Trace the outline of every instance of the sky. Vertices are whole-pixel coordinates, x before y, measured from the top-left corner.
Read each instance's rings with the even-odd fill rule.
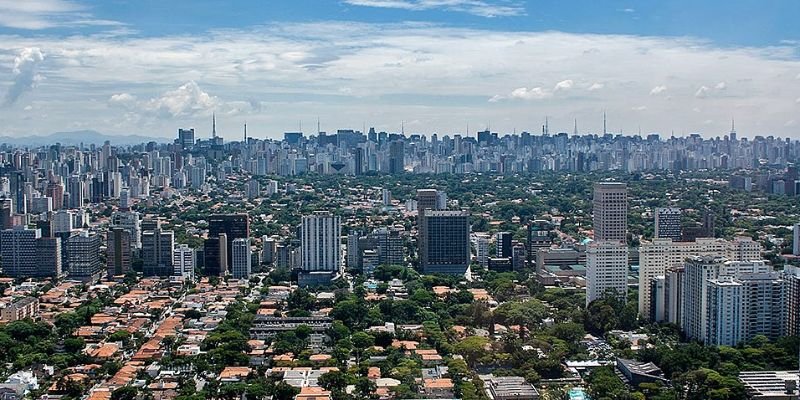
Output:
[[[739,136],[771,135],[800,139],[800,7],[797,0],[625,0],[295,0],[291,1],[153,0],[0,0],[0,136],[21,137],[67,131],[94,130],[107,134],[175,137],[178,128],[195,127],[198,137],[210,136],[212,114],[216,114],[218,133],[229,139],[239,139],[246,121],[249,137],[278,138],[286,131],[316,132],[318,122],[322,130],[374,128],[392,132],[454,134],[488,129],[502,133],[527,131],[539,134],[546,117],[552,132],[602,133],[604,111],[610,133],[721,136],[729,132],[734,118]]]

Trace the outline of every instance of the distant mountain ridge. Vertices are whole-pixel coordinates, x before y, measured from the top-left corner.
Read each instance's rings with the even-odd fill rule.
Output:
[[[81,143],[88,145],[93,144],[102,145],[106,140],[110,141],[112,145],[132,145],[150,142],[166,143],[171,142],[172,139],[164,137],[153,137],[138,135],[108,135],[92,130],[81,130],[79,131],[56,132],[48,135],[38,136],[33,135],[24,137],[18,137],[0,136],[0,144],[5,144],[17,146],[28,146],[32,147],[59,143],[63,145],[77,145]]]

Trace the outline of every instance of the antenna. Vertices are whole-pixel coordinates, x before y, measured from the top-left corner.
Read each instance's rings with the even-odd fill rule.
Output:
[[[247,141],[247,124],[245,119],[244,126],[244,142],[246,145]]]
[[[321,131],[320,124],[320,119],[318,115],[317,120],[317,130],[318,136]]]
[[[405,136],[404,135],[404,121],[401,121],[401,135]]]
[[[607,122],[606,113],[607,112],[603,111],[603,130],[604,136],[607,132]]]
[[[215,113],[212,113],[212,138],[216,138],[216,126]]]
[[[549,135],[549,123],[548,116],[545,116],[545,134]]]
[[[578,132],[577,119],[574,119],[574,132],[573,132],[576,137],[578,134]]]
[[[732,116],[731,121],[731,133],[735,133],[736,132],[735,127],[735,120]]]
[[[467,121],[466,126],[466,136],[469,136],[469,124]]]
[[[302,120],[300,120],[298,121],[299,125],[299,132],[302,132]]]

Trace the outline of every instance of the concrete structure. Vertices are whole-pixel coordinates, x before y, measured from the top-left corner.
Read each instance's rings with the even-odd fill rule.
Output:
[[[739,237],[730,241],[722,239],[706,238],[700,238],[690,242],[676,242],[669,238],[662,239],[658,238],[650,242],[642,243],[639,249],[639,314],[645,318],[652,318],[650,312],[650,295],[651,280],[657,276],[665,275],[667,268],[682,265],[688,258],[707,255],[724,257],[728,260],[735,261],[741,261],[760,260],[762,248],[758,242],[746,237]]]
[[[464,211],[436,211],[424,208],[420,221],[418,243],[420,265],[425,273],[462,274],[467,272],[470,261],[470,229],[469,214]]]
[[[341,243],[341,218],[325,211],[319,211],[311,215],[303,216],[301,226],[302,269],[304,272],[323,271],[335,274],[339,272],[342,264]]]
[[[628,256],[628,248],[626,242],[614,241],[591,242],[587,247],[586,256],[586,280],[587,286],[586,305],[607,295],[615,295],[624,301],[627,294]]]
[[[249,238],[238,238],[233,241],[231,272],[234,279],[245,279],[249,278],[252,270],[251,244]]]
[[[657,208],[655,212],[655,221],[654,238],[669,238],[676,242],[681,240],[681,210],[677,208]]]
[[[793,248],[792,254],[798,256],[800,256],[800,223],[793,225],[793,245],[792,250]]]
[[[602,182],[594,184],[593,209],[593,219],[594,241],[620,241],[625,242],[627,239],[627,215],[628,211],[627,194],[627,187],[625,183],[615,182]]]
[[[749,399],[758,400],[797,400],[800,396],[800,391],[798,391],[798,385],[800,382],[800,374],[795,370],[789,371],[744,371],[740,372],[738,378],[744,386],[746,392]]]
[[[66,243],[66,250],[68,262],[68,273],[70,278],[79,280],[83,282],[90,282],[97,281],[102,273],[103,265],[100,256],[100,249],[102,242],[100,236],[84,230],[77,235],[69,238]]]
[[[107,232],[106,261],[107,274],[109,278],[126,274],[132,268],[132,243],[129,231],[121,227],[112,228]]]
[[[492,377],[484,382],[491,399],[494,400],[538,400],[539,394],[535,387],[526,381],[523,377],[511,376],[505,376],[501,377]]]
[[[181,277],[184,282],[188,282],[193,281],[195,276],[196,258],[197,258],[196,251],[185,244],[180,245],[175,247],[173,263],[173,276]]]
[[[204,244],[204,264],[206,274],[217,276],[224,275],[231,264],[232,252],[232,241],[239,238],[246,238],[250,236],[248,214],[218,214],[208,217],[209,227],[208,238]]]
[[[25,298],[17,299],[0,310],[0,319],[5,322],[15,321],[29,318],[30,319],[36,319],[39,314],[39,299],[32,297],[23,297]]]
[[[173,231],[165,231],[158,228],[150,231],[145,231],[142,235],[142,248],[143,270],[144,276],[170,276],[173,272],[174,251],[175,241]]]

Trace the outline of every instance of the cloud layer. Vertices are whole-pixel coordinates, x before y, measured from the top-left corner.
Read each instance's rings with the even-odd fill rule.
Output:
[[[463,0],[344,0],[344,3],[348,5],[382,8],[389,8],[416,11],[420,11],[438,9],[446,11],[461,12],[487,18],[517,16],[525,15],[525,9],[519,2],[515,1]]]
[[[325,130],[374,124],[378,129],[399,131],[400,121],[410,121],[405,130],[448,133],[486,125],[503,132],[537,129],[548,114],[552,131],[570,131],[576,117],[582,130],[601,131],[603,109],[608,113],[610,131],[635,132],[641,124],[644,131],[687,133],[699,131],[716,136],[728,130],[731,116],[736,116],[738,129],[743,135],[770,134],[799,137],[792,122],[800,109],[800,65],[793,47],[746,48],[718,47],[698,39],[576,34],[556,32],[510,32],[464,29],[417,23],[395,25],[330,22],[305,24],[275,24],[257,28],[217,31],[195,36],[139,37],[70,36],[65,38],[0,36],[0,87],[12,88],[7,96],[28,109],[22,118],[9,109],[0,110],[0,134],[16,135],[86,127],[108,132],[170,135],[179,127],[197,125],[205,129],[210,111],[216,110],[223,135],[227,124],[236,132],[245,116],[254,135],[278,137],[283,130],[296,130],[299,120],[307,120],[307,127],[319,116]],[[440,7],[467,2],[442,0]],[[37,84],[25,97],[18,96]]]

